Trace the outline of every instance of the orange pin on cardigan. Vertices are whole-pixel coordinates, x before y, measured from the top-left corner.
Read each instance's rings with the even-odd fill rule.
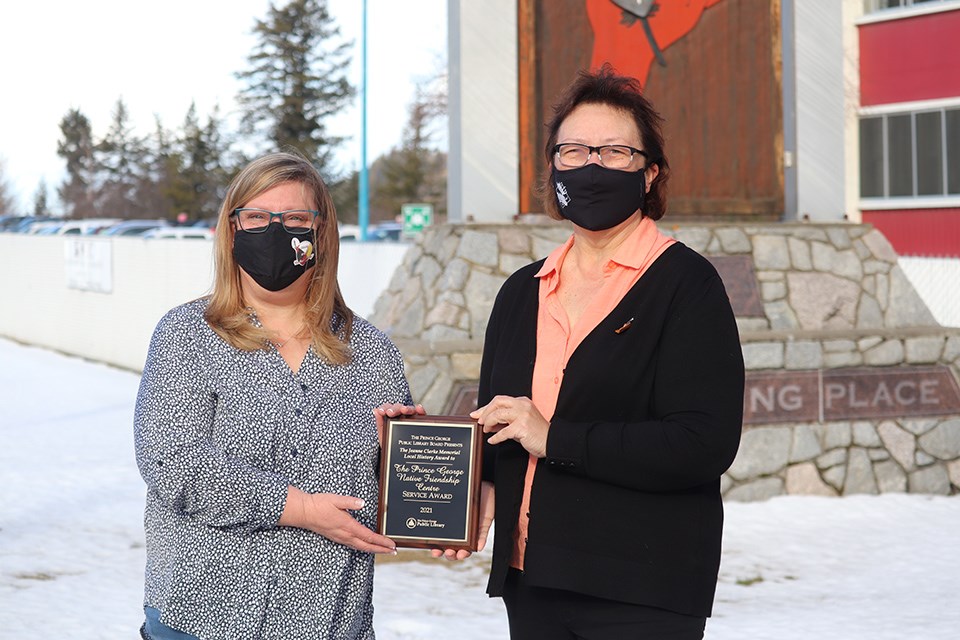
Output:
[[[628,321],[624,323],[621,327],[615,330],[615,334],[620,334],[628,330],[632,325],[634,319],[632,316]]]

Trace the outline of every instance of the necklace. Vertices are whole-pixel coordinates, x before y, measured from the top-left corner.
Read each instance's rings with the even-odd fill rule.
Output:
[[[282,348],[292,340],[299,337],[305,325],[301,324],[301,326],[296,332],[292,334],[286,339],[282,341],[270,340],[270,343],[278,350]]]

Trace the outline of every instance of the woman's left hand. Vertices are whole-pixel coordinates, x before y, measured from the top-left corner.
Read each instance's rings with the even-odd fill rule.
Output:
[[[387,418],[391,418],[403,415],[427,415],[422,404],[412,405],[397,404],[384,404],[378,407],[373,410],[376,419],[377,427],[378,441],[382,446],[384,432]]]
[[[498,444],[508,439],[512,439],[518,442],[532,455],[538,458],[546,457],[546,447],[549,424],[529,398],[523,397],[495,396],[491,402],[470,414],[483,428],[484,433],[495,433],[488,441],[491,444]]]

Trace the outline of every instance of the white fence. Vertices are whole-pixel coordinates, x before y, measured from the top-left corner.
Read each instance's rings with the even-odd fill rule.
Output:
[[[0,336],[131,369],[140,371],[154,326],[163,313],[174,306],[207,293],[212,283],[212,243],[198,240],[146,240],[139,238],[66,238],[62,236],[29,236],[0,233],[0,300],[4,301],[0,320]],[[341,287],[348,305],[362,316],[369,315],[379,294],[385,289],[409,246],[395,243],[344,243],[341,247],[339,274]],[[901,257],[900,264],[940,324],[960,328],[960,259]]]
[[[960,327],[960,258],[934,258],[901,256],[899,260],[899,264],[921,297],[927,304],[935,319],[943,326]]]
[[[0,316],[0,336],[139,371],[143,364],[150,337],[159,318],[170,308],[208,293],[212,284],[212,242],[200,240],[34,236],[0,233],[0,299],[4,308]],[[395,243],[344,243],[341,247],[339,270],[341,287],[348,305],[360,315],[369,315],[378,295],[388,284],[408,245]]]

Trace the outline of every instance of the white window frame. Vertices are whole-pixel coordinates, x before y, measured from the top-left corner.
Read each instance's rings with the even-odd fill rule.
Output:
[[[864,0],[863,7],[863,16],[856,20],[855,24],[859,25],[898,19],[960,9],[960,0],[931,0],[914,4],[914,0],[901,0],[902,4],[898,7],[876,7],[875,0]]]
[[[941,111],[941,136],[942,182],[944,191],[948,189],[947,144],[947,132],[945,112],[949,110],[960,109],[960,97],[955,98],[921,101],[862,107],[858,111],[858,120],[870,117],[907,115],[911,116],[911,169],[913,173],[913,189],[915,194],[918,187],[916,145],[916,113]],[[889,196],[889,147],[887,124],[885,120],[881,129],[884,159],[883,166],[883,197],[859,198],[859,209],[864,210],[881,210],[935,208],[960,208],[960,194],[898,196],[894,197]],[[860,181],[857,185],[859,195]]]

